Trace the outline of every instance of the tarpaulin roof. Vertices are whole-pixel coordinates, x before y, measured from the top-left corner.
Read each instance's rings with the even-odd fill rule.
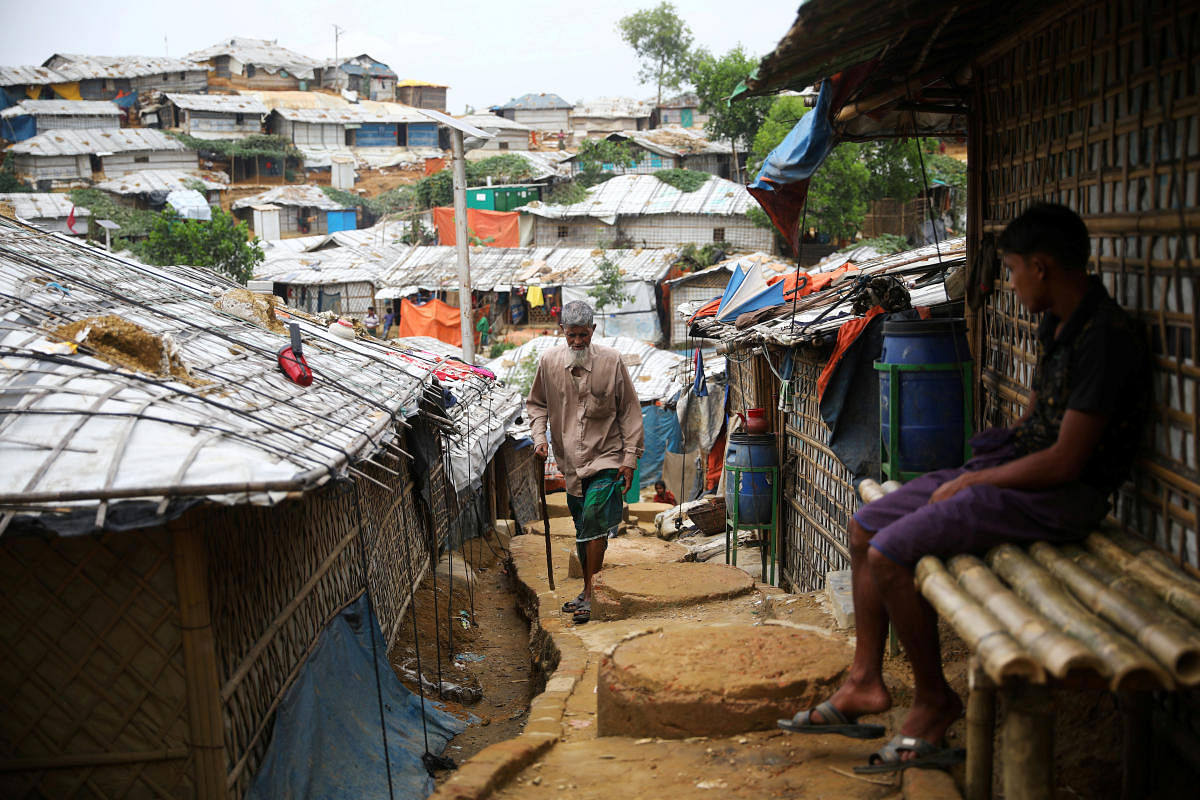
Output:
[[[123,111],[114,103],[106,101],[83,101],[52,99],[48,100],[33,100],[27,99],[0,112],[0,116],[7,117],[25,114],[37,116],[119,116]]]
[[[17,66],[0,66],[0,86],[35,85],[45,85],[72,82],[76,79],[49,67],[30,65],[19,65]]]
[[[743,185],[714,176],[694,192],[683,192],[652,175],[619,175],[589,189],[585,200],[569,205],[553,205],[537,202],[520,207],[519,212],[554,219],[563,219],[575,217],[594,217],[607,224],[614,224],[619,216],[666,214],[712,215],[744,215],[753,201]]]
[[[313,69],[323,65],[322,61],[279,46],[276,40],[270,40],[241,37],[233,37],[210,47],[188,53],[188,58],[194,61],[207,61],[215,57],[228,55],[242,64],[251,64],[270,73],[274,73],[283,70],[298,78],[313,78]]]
[[[582,102],[573,108],[572,117],[613,119],[630,118],[641,119],[648,118],[654,110],[654,102],[628,97],[599,97]]]
[[[534,128],[495,114],[479,113],[475,114],[457,116],[456,119],[484,130],[516,130],[524,132],[530,132],[535,130]]]
[[[9,150],[14,153],[41,156],[74,155],[136,151],[187,151],[186,147],[179,141],[156,129],[137,128],[113,129],[59,129],[51,130],[13,145]]]
[[[7,203],[12,205],[17,216],[26,220],[66,218],[70,215],[71,209],[75,208],[76,217],[82,218],[89,216],[91,212],[86,208],[75,206],[69,195],[62,193],[0,193],[0,203]]]
[[[205,66],[190,61],[161,56],[100,56],[73,54],[55,54],[44,62],[70,81],[111,78],[129,78],[172,73],[203,70]]]
[[[166,199],[166,204],[173,208],[180,217],[187,219],[203,220],[207,221],[212,219],[212,209],[204,196],[194,189],[181,189],[168,192]]]
[[[270,111],[258,98],[247,95],[189,94],[166,93],[166,99],[178,107],[187,110],[225,113],[266,114]]]
[[[364,244],[357,246],[339,246],[312,252],[293,252],[273,249],[267,258],[254,271],[254,280],[270,280],[281,283],[305,285],[325,285],[360,282],[367,282],[378,286],[381,282],[381,275],[389,266],[407,255],[410,247],[406,245],[393,245],[375,246]]]
[[[542,181],[548,178],[569,178],[571,174],[570,166],[567,162],[574,158],[574,154],[564,151],[533,151],[509,150],[504,153],[508,156],[515,156],[524,159],[535,172],[529,180]],[[468,161],[476,161],[496,156],[496,150],[480,149],[466,151],[466,157]]]
[[[357,104],[349,104],[339,108],[303,108],[277,107],[273,110],[284,119],[309,123],[338,124],[387,123],[428,123],[432,121],[413,108],[401,104],[364,100]]]
[[[375,59],[365,53],[340,62],[329,62],[348,74],[361,75],[368,75],[372,77],[384,79],[396,77],[394,71],[386,64]]]
[[[141,170],[101,182],[95,187],[110,193],[122,195],[141,194],[156,192],[167,192],[189,188],[188,184],[198,181],[203,184],[206,190],[226,190],[229,186],[229,178],[223,171]]]
[[[345,210],[345,207],[328,197],[319,187],[308,184],[290,185],[274,187],[258,194],[237,200],[233,205],[234,210],[264,204],[287,206],[308,207],[323,210]]]
[[[648,150],[662,155],[675,156],[685,156],[703,154],[731,155],[731,146],[727,140],[710,140],[701,129],[693,129],[671,126],[643,131],[619,131],[609,134],[606,138],[610,140],[629,140]]]

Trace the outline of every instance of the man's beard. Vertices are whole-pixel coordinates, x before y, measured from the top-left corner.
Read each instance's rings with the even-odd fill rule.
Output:
[[[572,348],[571,350],[572,360],[572,366],[582,367],[586,365],[589,353],[589,349],[585,347],[585,348],[576,349]]]

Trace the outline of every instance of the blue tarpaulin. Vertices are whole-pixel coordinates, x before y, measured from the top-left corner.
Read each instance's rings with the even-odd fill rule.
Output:
[[[117,106],[123,109],[128,109],[134,107],[137,102],[138,97],[138,93],[136,90],[125,94],[114,97],[111,102],[115,103]]]
[[[280,706],[268,751],[247,795],[248,800],[327,800],[388,798],[388,784],[376,687],[376,669],[379,673],[386,721],[394,799],[426,798],[435,788],[420,759],[425,751],[421,720],[421,700],[402,685],[387,662],[382,634],[363,596],[342,611],[323,631],[318,642]],[[448,740],[466,727],[466,723],[440,710],[428,698],[425,703],[430,751],[440,753]],[[370,634],[374,628],[374,653]]]
[[[19,142],[33,137],[37,134],[35,117],[28,115],[17,115],[13,116],[0,118],[0,138],[10,142]]]
[[[640,482],[641,487],[650,486],[662,476],[664,456],[666,451],[680,452],[682,434],[679,422],[674,410],[652,404],[642,407],[644,434],[644,452],[639,460]]]

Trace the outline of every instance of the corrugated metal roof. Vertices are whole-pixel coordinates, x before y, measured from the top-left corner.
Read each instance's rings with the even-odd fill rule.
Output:
[[[228,175],[219,171],[144,170],[130,173],[100,183],[95,187],[110,193],[122,195],[139,194],[162,191],[174,191],[189,188],[187,184],[196,181],[201,181],[207,190],[228,190],[229,180]]]
[[[297,78],[313,78],[313,69],[322,66],[323,62],[280,46],[276,40],[269,40],[240,37],[233,37],[215,45],[188,54],[188,58],[197,61],[207,61],[215,57],[227,55],[232,57],[242,64],[249,64],[273,74],[282,68]]]
[[[702,130],[670,126],[657,129],[642,131],[621,131],[610,134],[607,139],[622,138],[629,140],[646,149],[659,154],[673,156],[685,156],[703,154],[731,155],[730,143],[726,140],[713,141],[707,138]]]
[[[74,79],[56,70],[47,67],[31,65],[19,65],[15,66],[0,66],[0,86],[29,85],[45,85],[70,82]]]
[[[585,248],[495,248],[472,248],[470,256],[471,280],[473,288],[479,291],[492,291],[499,287],[522,286],[592,286],[600,280],[599,260],[602,255],[617,265],[624,281],[658,282],[668,273],[678,254],[674,249],[633,249],[604,251]],[[448,246],[418,246],[412,248],[404,258],[393,265],[382,276],[383,285],[393,287],[416,286],[427,290],[458,287],[456,249]]]
[[[76,155],[138,151],[187,151],[182,143],[159,130],[142,128],[122,129],[58,129],[49,131],[15,144],[10,148],[10,152],[41,156]]]
[[[71,209],[75,208],[76,217],[88,217],[91,213],[87,208],[75,206],[69,195],[61,193],[0,193],[0,203],[7,203],[13,205],[16,215],[26,220],[64,218],[69,216]]]
[[[608,119],[631,118],[637,119],[648,118],[654,110],[654,103],[629,97],[598,97],[575,106],[572,112],[572,117],[583,117]]]
[[[506,110],[541,110],[570,109],[574,106],[556,94],[550,93],[528,93],[519,97],[512,99],[506,103],[495,107]]]
[[[31,100],[27,99],[0,112],[0,116],[7,117],[22,115],[47,116],[120,116],[123,112],[115,103],[104,101],[80,101],[53,99],[49,100]]]
[[[520,207],[519,212],[555,219],[578,217],[595,217],[608,224],[614,224],[618,216],[662,214],[723,215],[744,215],[754,202],[743,185],[713,176],[696,191],[685,193],[651,175],[619,175],[589,189],[587,199],[572,205],[552,205],[536,202]]]
[[[191,61],[159,56],[98,56],[75,54],[56,54],[44,62],[72,81],[101,78],[129,78],[161,74],[203,70],[204,66]]]
[[[516,130],[524,132],[532,132],[534,128],[498,115],[481,113],[475,114],[458,116],[456,119],[486,131],[501,130]]]
[[[347,104],[341,108],[299,108],[277,107],[273,110],[286,120],[310,123],[334,124],[391,123],[431,123],[430,119],[411,108],[400,104],[365,101],[358,104]],[[366,103],[372,103],[372,107],[368,107]]]
[[[365,244],[357,246],[338,246],[311,252],[288,252],[282,249],[273,251],[255,270],[253,279],[295,284],[322,285],[362,282],[380,286],[382,273],[405,256],[411,248],[406,245],[393,245],[375,246]]]
[[[179,94],[169,93],[165,96],[170,102],[183,109],[200,111],[234,113],[267,114],[270,110],[256,97],[240,95],[201,94]]]
[[[641,341],[626,337],[608,337],[596,336],[591,340],[595,344],[618,350],[634,384],[640,402],[647,403],[672,397],[681,385],[678,380],[679,375],[690,366],[683,356],[669,351],[658,349]],[[487,363],[487,367],[503,380],[509,380],[520,368],[520,363],[531,355],[538,358],[546,351],[556,346],[565,345],[565,338],[560,336],[539,336]]]
[[[367,74],[375,78],[396,78],[395,73],[388,65],[375,59],[365,53],[339,63],[330,62],[339,69],[348,74]]]
[[[735,265],[741,264],[744,269],[757,261],[767,279],[782,274],[789,274],[795,271],[796,267],[795,263],[782,260],[775,256],[759,252],[751,254],[732,258],[710,267],[681,275],[682,276],[663,282],[668,286],[673,287],[686,284],[719,273],[731,275]],[[721,289],[713,288],[714,297],[721,295]]]
[[[322,210],[345,210],[345,207],[329,198],[319,187],[307,184],[274,187],[256,195],[238,200],[233,205],[234,210],[262,204],[272,204],[282,206],[298,206],[314,208]]]

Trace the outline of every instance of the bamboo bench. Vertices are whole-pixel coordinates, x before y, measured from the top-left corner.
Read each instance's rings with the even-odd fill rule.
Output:
[[[1131,693],[1200,687],[1200,583],[1154,546],[1106,527],[1077,545],[1033,544],[1026,549],[1006,544],[992,549],[984,559],[962,554],[944,562],[930,555],[918,562],[915,573],[918,590],[965,641],[971,652],[967,713],[966,800],[991,798],[997,695],[1005,700],[1006,714],[1001,737],[1004,795],[1011,800],[1053,797],[1053,708],[1050,694],[1053,689],[1106,689],[1127,700]],[[1144,786],[1149,714],[1144,703],[1124,703],[1122,797],[1140,797]],[[866,480],[858,487],[861,498],[868,503],[900,485]]]

